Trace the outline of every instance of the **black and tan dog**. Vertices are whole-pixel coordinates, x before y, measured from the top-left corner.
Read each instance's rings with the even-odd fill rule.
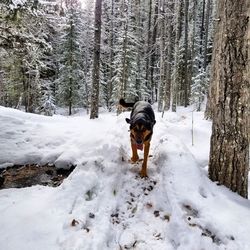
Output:
[[[139,157],[137,151],[138,150],[143,150],[144,145],[144,157],[140,174],[141,177],[147,177],[147,163],[149,152],[150,147],[150,143],[153,132],[153,126],[156,124],[154,112],[151,106],[148,102],[143,101],[139,101],[135,103],[125,103],[124,99],[120,99],[119,103],[121,106],[126,108],[131,107],[133,108],[130,117],[130,119],[126,118],[126,122],[130,124],[130,133],[132,153],[131,161],[134,163],[138,161]]]

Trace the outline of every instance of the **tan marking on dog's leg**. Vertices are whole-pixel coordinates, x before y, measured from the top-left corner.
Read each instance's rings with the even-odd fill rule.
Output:
[[[140,175],[143,179],[143,177],[147,177],[147,163],[148,157],[150,146],[150,142],[146,142],[145,144],[144,151],[144,157],[141,172],[140,170]]]
[[[139,159],[139,157],[137,151],[136,145],[134,143],[133,144],[131,140],[131,142],[132,154],[131,161],[134,163],[138,161]]]

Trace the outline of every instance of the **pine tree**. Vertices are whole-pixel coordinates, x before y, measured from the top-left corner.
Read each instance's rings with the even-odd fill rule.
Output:
[[[210,74],[211,52],[213,40],[213,22],[215,1],[209,0],[148,0],[144,1],[124,0],[108,0],[103,3],[103,13],[98,18],[104,20],[99,26],[102,31],[100,42],[92,36],[101,30],[94,28],[94,10],[92,1],[86,2],[84,11],[80,11],[80,4],[74,15],[70,16],[71,5],[76,3],[76,0],[61,1],[59,5],[54,0],[42,2],[30,0],[24,1],[20,5],[7,1],[0,2],[0,53],[2,60],[0,67],[0,101],[5,105],[16,107],[24,105],[28,112],[40,112],[49,103],[53,113],[53,105],[68,106],[71,114],[73,106],[80,106],[89,109],[92,100],[92,116],[98,117],[98,106],[105,106],[111,111],[121,96],[132,101],[139,100],[145,100],[158,101],[158,110],[176,110],[176,105],[187,105],[190,101],[199,111],[206,97]],[[90,87],[94,83],[95,87]]]
[[[102,20],[103,18],[102,27],[102,42],[101,65],[101,92],[100,97],[107,109],[111,112],[113,106],[115,102],[112,98],[114,82],[113,83],[114,69],[115,68],[114,61],[114,54],[115,26],[114,28],[115,22],[115,5],[114,0],[109,1],[105,1],[103,4],[103,13]]]
[[[62,25],[62,32],[59,50],[60,54],[61,52],[59,71],[59,76],[56,80],[58,90],[57,91],[57,96],[59,103],[63,104],[67,106],[69,110],[69,115],[73,114],[72,113],[72,109],[74,105],[78,105],[79,101],[79,90],[82,84],[83,75],[84,75],[82,68],[82,53],[80,43],[82,25],[81,24],[81,20],[80,3],[76,0],[70,0],[68,3],[68,8],[65,14],[65,24]]]
[[[133,101],[141,99],[149,99],[149,91],[147,91],[145,77],[145,63],[144,65],[145,57],[143,47],[143,25],[142,21],[143,17],[143,7],[141,3],[135,3],[132,1],[125,3],[125,1],[121,1],[118,5],[118,8],[124,10],[119,12],[121,14],[115,17],[118,21],[116,25],[115,30],[119,30],[119,34],[114,37],[115,42],[114,51],[114,65],[115,65],[113,73],[113,92],[112,99],[117,100],[122,97]]]
[[[89,112],[90,104],[91,92],[92,74],[91,76],[92,68],[93,64],[92,66],[93,51],[92,47],[94,42],[93,41],[93,34],[94,30],[93,23],[94,25],[93,19],[93,15],[94,3],[88,2],[89,3],[85,3],[85,8],[83,9],[82,18],[81,16],[82,21],[80,41],[80,45],[82,53],[81,67],[83,72],[83,76],[82,83],[80,87],[80,96],[79,94],[80,100],[79,105],[85,108],[88,114]]]
[[[42,64],[40,72],[41,91],[41,95],[38,109],[39,113],[46,115],[53,115],[56,111],[56,92],[55,81],[58,76],[58,56],[56,52],[58,51],[58,44],[60,44],[60,30],[59,28],[62,21],[62,17],[60,15],[61,10],[54,0],[46,3],[43,7],[44,12],[43,27],[43,31],[46,41],[50,44],[50,48],[43,53],[41,60]]]
[[[211,0],[201,1],[194,2],[194,9],[195,21],[193,25],[193,39],[192,52],[191,58],[193,62],[191,67],[192,73],[191,98],[191,104],[195,105],[196,110],[200,111],[202,104],[206,98],[208,90],[210,78],[211,50],[213,42],[213,24],[214,6]]]
[[[41,77],[43,69],[46,67],[43,59],[51,48],[49,41],[47,41],[47,34],[45,33],[46,19],[47,17],[45,11],[46,10],[45,5],[29,0],[18,4],[14,2],[9,2],[1,4],[0,12],[4,15],[0,15],[2,18],[0,28],[2,36],[1,35],[0,47],[7,51],[9,56],[4,58],[4,62],[2,66],[4,70],[5,100],[6,105],[17,108],[21,105],[24,105],[27,112],[35,112],[40,105],[41,97]]]

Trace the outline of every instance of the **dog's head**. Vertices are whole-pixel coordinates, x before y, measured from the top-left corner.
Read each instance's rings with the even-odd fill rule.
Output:
[[[130,134],[132,142],[136,145],[137,149],[143,150],[143,144],[148,141],[150,141],[153,132],[153,128],[151,124],[145,120],[140,120],[135,122],[131,122],[131,120],[127,118],[126,120],[130,125]]]

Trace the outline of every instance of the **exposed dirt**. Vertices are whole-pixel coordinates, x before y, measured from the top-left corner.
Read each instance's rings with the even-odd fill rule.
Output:
[[[69,169],[59,169],[52,165],[47,165],[41,166],[34,164],[27,165],[17,165],[4,169],[0,169],[0,189],[13,188],[18,188],[29,187],[35,185],[41,185],[55,187],[60,185],[65,178],[69,176],[70,173],[74,170],[75,166],[73,166]]]

